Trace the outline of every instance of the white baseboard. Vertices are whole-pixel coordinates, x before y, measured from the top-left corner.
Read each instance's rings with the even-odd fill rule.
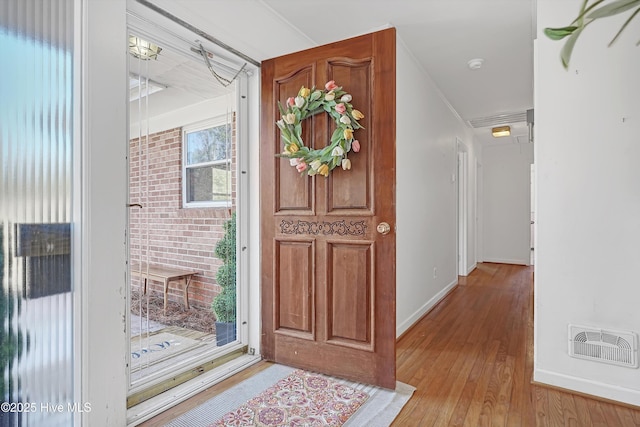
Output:
[[[449,284],[428,301],[416,311],[407,319],[399,324],[396,328],[396,337],[398,337],[412,326],[434,307],[439,302],[458,284],[457,278]]]
[[[473,265],[469,267],[468,265],[466,268],[466,270],[461,273],[459,273],[459,276],[467,277],[477,266],[477,263],[474,263]]]
[[[536,369],[534,372],[534,381],[541,383],[590,395],[620,402],[631,405],[640,406],[640,390],[631,389],[578,377],[568,375],[546,370]]]
[[[521,259],[522,260],[517,259],[513,259],[493,258],[489,257],[484,259],[483,262],[496,263],[506,264],[525,265],[529,265],[530,260],[526,259],[527,260]]]
[[[477,262],[475,263],[470,267],[468,269],[466,273],[466,277],[467,276],[477,268]]]

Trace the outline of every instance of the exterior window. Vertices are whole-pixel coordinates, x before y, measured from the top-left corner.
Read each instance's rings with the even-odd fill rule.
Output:
[[[232,153],[232,128],[231,123],[219,120],[204,123],[197,126],[185,127],[183,131],[183,199],[185,207],[205,207],[226,206],[231,203],[232,191],[232,171],[231,167]]]

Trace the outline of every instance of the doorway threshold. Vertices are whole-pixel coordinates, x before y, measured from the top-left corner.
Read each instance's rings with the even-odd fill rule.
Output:
[[[260,361],[261,355],[254,355],[244,354],[218,367],[200,375],[192,380],[171,389],[128,409],[127,412],[127,427],[133,427],[186,400],[191,397]]]

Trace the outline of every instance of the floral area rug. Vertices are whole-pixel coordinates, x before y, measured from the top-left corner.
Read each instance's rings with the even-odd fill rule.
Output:
[[[245,427],[255,426],[264,427],[287,426],[304,427],[329,426],[358,427],[388,427],[415,391],[414,387],[398,382],[394,391],[300,370],[282,365],[274,364],[269,367],[172,420],[165,426],[172,427],[218,427],[222,426]]]
[[[363,404],[369,397],[368,393],[360,391],[322,375],[300,370],[296,370],[257,396],[238,408],[226,414],[219,420],[209,426],[214,427],[241,426],[258,426],[262,427],[287,426],[313,427],[318,426],[342,426]]]

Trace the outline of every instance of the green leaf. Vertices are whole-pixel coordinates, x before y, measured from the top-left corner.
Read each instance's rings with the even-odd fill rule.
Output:
[[[581,27],[574,32],[567,40],[561,51],[561,57],[562,63],[565,69],[568,69],[573,49],[577,40],[584,28],[585,27]]]
[[[612,16],[626,11],[635,7],[640,6],[640,0],[616,0],[593,11],[587,15],[587,18],[593,19],[597,19]]]
[[[623,31],[633,19],[640,11],[640,7],[636,9],[634,13],[628,18],[614,37],[610,42],[608,46],[610,47],[618,38]]]
[[[331,138],[332,143],[334,143],[342,139],[343,135],[343,129],[339,127],[334,130],[334,131]]]
[[[568,27],[554,28],[545,28],[544,33],[547,37],[553,40],[560,40],[572,34],[578,27],[574,26],[566,26]]]
[[[308,104],[308,110],[313,111],[319,108],[321,104],[321,101],[315,101]]]
[[[282,139],[284,139],[287,143],[291,143],[291,137],[287,134],[284,132],[282,132],[281,135]]]
[[[585,6],[587,6],[588,0],[584,0],[584,1],[581,7],[580,12],[578,16],[572,23],[573,24],[578,23],[580,27],[584,26],[584,22],[583,22],[585,15],[589,12],[594,8],[605,0],[598,0],[588,7]]]

